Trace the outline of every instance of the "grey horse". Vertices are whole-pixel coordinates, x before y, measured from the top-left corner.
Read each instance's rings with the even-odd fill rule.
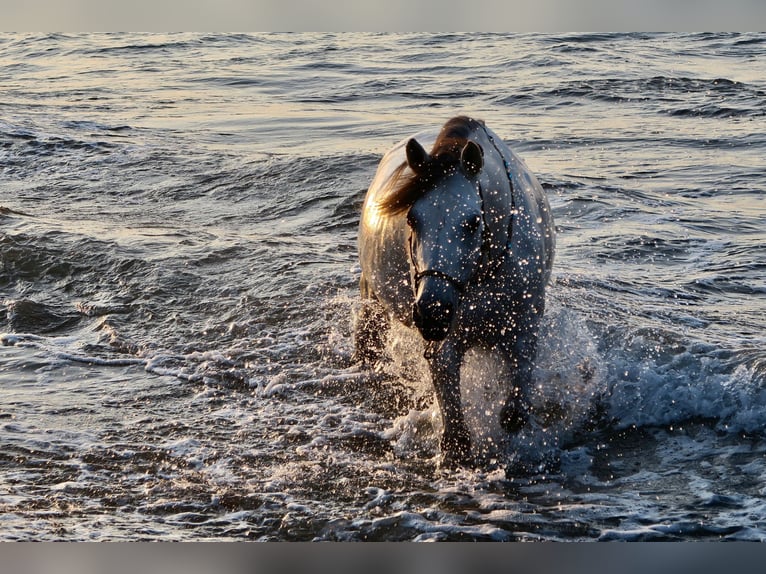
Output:
[[[530,416],[528,395],[539,330],[554,254],[555,241],[553,217],[543,189],[520,158],[484,122],[462,116],[449,120],[440,131],[424,131],[399,143],[384,155],[366,195],[361,216],[358,244],[362,274],[360,282],[362,305],[355,322],[356,358],[369,364],[377,360],[384,350],[390,317],[416,329],[425,341],[425,354],[443,421],[441,455],[447,465],[471,463],[471,441],[461,405],[460,370],[466,350],[476,347],[502,351],[512,368],[512,389],[500,413],[500,423],[509,432],[519,431]],[[423,145],[432,145],[428,153]]]

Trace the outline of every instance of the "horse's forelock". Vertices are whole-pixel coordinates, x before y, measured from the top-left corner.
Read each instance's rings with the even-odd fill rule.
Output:
[[[444,125],[431,150],[429,163],[423,173],[417,174],[411,170],[407,171],[407,161],[403,162],[395,171],[391,179],[393,188],[391,192],[379,203],[379,209],[384,213],[391,215],[403,212],[411,207],[417,199],[442,179],[451,174],[459,163],[461,151],[468,141],[472,131],[481,125],[478,121],[465,116],[458,116],[450,120]]]

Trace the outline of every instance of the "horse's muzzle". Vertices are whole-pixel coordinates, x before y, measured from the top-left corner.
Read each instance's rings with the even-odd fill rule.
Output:
[[[423,289],[413,305],[413,323],[426,341],[440,341],[447,337],[456,313],[457,303],[457,298],[454,293],[449,293],[452,289],[436,291]]]

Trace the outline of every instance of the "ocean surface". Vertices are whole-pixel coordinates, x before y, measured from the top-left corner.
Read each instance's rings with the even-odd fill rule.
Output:
[[[487,35],[483,34],[1,35],[0,50],[0,540],[256,540],[427,541],[766,540],[766,34]],[[558,245],[535,375],[534,416],[525,430],[475,468],[450,470],[438,464],[439,419],[418,339],[402,328],[393,331],[384,361],[372,370],[353,364],[352,324],[359,305],[356,239],[361,202],[381,156],[394,142],[460,114],[481,118],[519,154],[542,182],[556,217]],[[473,353],[463,370],[463,395],[477,443],[500,432],[491,414],[501,382],[492,356]]]

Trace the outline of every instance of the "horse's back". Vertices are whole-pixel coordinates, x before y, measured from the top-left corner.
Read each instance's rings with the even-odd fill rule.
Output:
[[[515,209],[510,246],[510,251],[517,258],[529,261],[539,261],[544,272],[544,284],[549,280],[555,252],[555,231],[553,217],[547,197],[540,183],[521,158],[506,144],[491,131],[487,129],[494,136],[498,149],[507,162],[510,181],[513,188]]]

